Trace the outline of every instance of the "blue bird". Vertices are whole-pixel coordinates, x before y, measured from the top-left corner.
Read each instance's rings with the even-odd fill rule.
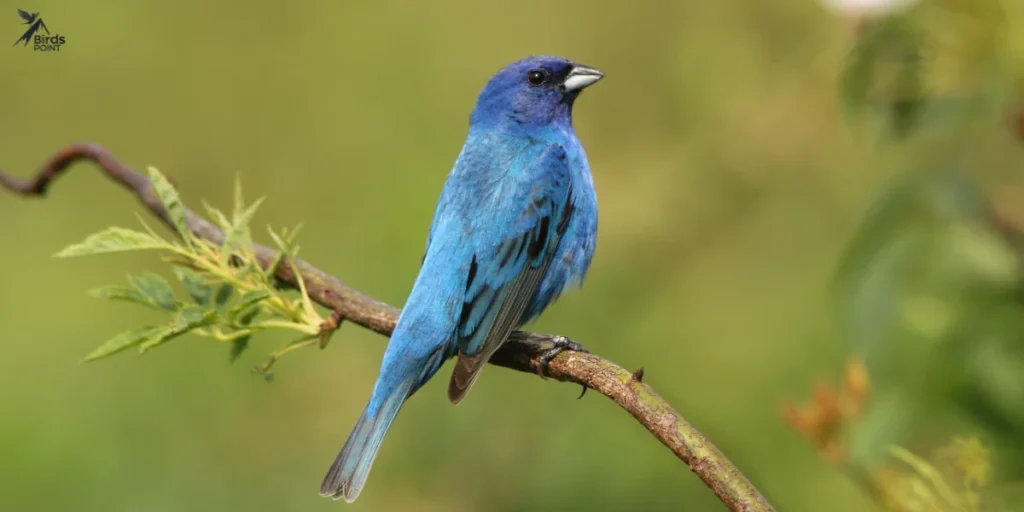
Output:
[[[484,87],[477,100],[466,141],[443,188],[436,207],[421,268],[385,352],[376,384],[365,408],[322,483],[320,494],[353,502],[361,492],[384,437],[404,402],[437,372],[445,360],[458,356],[448,387],[448,399],[456,405],[467,395],[489,358],[504,343],[512,331],[539,316],[571,283],[581,285],[596,249],[597,203],[587,158],[572,125],[572,106],[583,89],[604,77],[601,71],[559,57],[535,56],[516,61],[497,72]]]

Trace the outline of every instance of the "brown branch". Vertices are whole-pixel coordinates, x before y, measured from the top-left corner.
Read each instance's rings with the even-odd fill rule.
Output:
[[[708,485],[730,511],[764,512],[774,510],[741,473],[719,450],[680,415],[645,382],[642,369],[632,373],[610,361],[589,353],[564,351],[550,361],[546,368],[540,362],[541,355],[567,339],[559,336],[516,331],[491,360],[492,364],[523,372],[536,373],[562,381],[577,383],[605,395],[636,418],[650,433],[666,446]],[[19,196],[44,196],[49,184],[73,164],[81,160],[93,161],[106,176],[130,191],[154,214],[166,224],[171,225],[168,214],[155,194],[146,176],[124,165],[98,144],[83,143],[69,146],[56,153],[30,181],[22,181],[0,171],[0,184]],[[295,262],[312,300],[336,312],[332,317],[335,322],[348,321],[387,336],[394,329],[399,310],[351,288],[338,279],[301,260]],[[218,244],[223,242],[224,234],[211,223],[188,210],[188,226],[197,236]],[[264,267],[276,259],[277,251],[257,244],[255,251],[259,261]],[[297,280],[290,265],[280,265],[277,276],[283,282],[294,286]]]

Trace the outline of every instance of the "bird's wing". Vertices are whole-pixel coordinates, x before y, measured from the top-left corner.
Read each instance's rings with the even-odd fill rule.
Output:
[[[28,23],[30,23],[34,20],[34,16],[31,14],[23,10],[19,9],[18,8],[18,12],[20,16],[20,17]]]
[[[471,217],[467,243],[474,246],[466,278],[466,288],[455,337],[459,355],[449,385],[448,398],[456,404],[467,394],[486,362],[519,324],[524,312],[537,290],[571,213],[571,184],[566,151],[559,145],[532,142],[521,149],[499,170],[483,181],[489,190],[476,190],[479,198],[472,210],[461,213]]]

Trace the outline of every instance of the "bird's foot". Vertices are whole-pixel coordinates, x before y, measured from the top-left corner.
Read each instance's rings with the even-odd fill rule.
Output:
[[[580,344],[564,336],[555,336],[551,338],[552,347],[541,353],[538,358],[537,374],[543,379],[548,379],[545,374],[548,370],[549,363],[558,355],[565,350],[583,353],[590,353],[587,349]],[[583,390],[578,398],[582,398],[586,392],[587,386],[583,384]]]

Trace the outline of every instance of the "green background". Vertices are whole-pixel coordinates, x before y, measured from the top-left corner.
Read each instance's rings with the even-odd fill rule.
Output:
[[[186,203],[198,208],[202,199],[229,210],[234,177],[241,175],[248,197],[269,196],[254,222],[257,240],[268,241],[261,226],[303,223],[301,256],[382,301],[401,306],[415,276],[438,192],[461,146],[475,96],[492,72],[525,54],[559,54],[601,69],[608,75],[576,103],[575,124],[592,166],[601,212],[597,254],[583,292],[567,294],[531,329],[564,334],[627,368],[645,367],[645,379],[734,461],[780,510],[865,511],[868,499],[781,421],[781,402],[806,396],[813,378],[838,375],[846,352],[831,316],[828,284],[840,256],[874,198],[897,174],[896,160],[867,150],[844,126],[835,85],[850,39],[850,25],[811,0],[772,2],[334,2],[49,2],[0,8],[0,44],[21,36],[16,8],[40,12],[48,27],[68,40],[58,54],[17,47],[0,48],[0,168],[25,177],[62,145],[83,140],[99,142],[137,170],[153,164],[176,181]],[[190,335],[139,358],[129,352],[89,365],[79,359],[110,335],[160,317],[139,307],[91,299],[85,291],[145,269],[165,270],[153,255],[133,253],[62,261],[50,257],[63,246],[109,225],[136,227],[137,202],[83,163],[53,187],[45,201],[0,194],[0,269],[0,509],[23,511],[334,510],[346,506],[317,496],[319,482],[369,395],[386,339],[348,324],[325,351],[302,350],[281,360],[269,385],[248,370],[287,338],[260,336],[238,364],[228,365],[226,346]],[[386,441],[355,510],[718,510],[722,507],[696,477],[624,412],[594,392],[577,402],[579,388],[491,367],[462,406],[450,407],[439,377],[410,400]],[[1006,137],[990,158],[1022,156]]]

